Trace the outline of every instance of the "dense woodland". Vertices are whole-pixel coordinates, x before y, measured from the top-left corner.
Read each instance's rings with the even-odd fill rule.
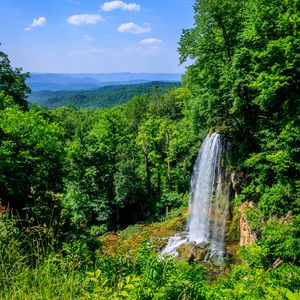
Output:
[[[179,45],[181,63],[192,60],[183,78],[183,87],[170,89],[165,93],[154,87],[150,93],[134,95],[126,104],[110,108],[86,110],[72,106],[58,107],[51,110],[35,106],[29,108],[26,98],[30,91],[25,82],[29,75],[11,67],[8,55],[0,52],[0,299],[299,299],[300,293],[300,125],[300,0],[196,0],[194,28],[183,30]],[[188,260],[162,259],[157,253],[150,235],[146,234],[135,251],[104,252],[104,240],[107,232],[118,232],[122,237],[138,234],[142,224],[156,224],[157,228],[167,227],[187,206],[189,186],[193,164],[203,137],[215,130],[221,130],[232,144],[231,170],[241,175],[238,195],[232,202],[232,235],[237,236],[238,205],[246,201],[252,200],[255,206],[247,211],[249,222],[258,239],[253,245],[239,248],[236,254],[237,258],[218,274],[213,277],[205,266]]]
[[[49,91],[45,90],[34,92],[30,94],[28,100],[40,104],[44,107],[52,109],[57,107],[69,105],[70,104],[78,108],[101,108],[110,107],[127,103],[131,98],[137,94],[147,94],[155,87],[159,87],[164,94],[167,90],[176,87],[181,87],[181,82],[165,82],[153,81],[151,82],[136,84],[109,85],[98,89],[86,90],[62,91]]]

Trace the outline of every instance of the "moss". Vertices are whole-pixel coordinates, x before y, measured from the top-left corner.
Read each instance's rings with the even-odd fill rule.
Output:
[[[187,208],[181,208],[170,212],[168,216],[164,221],[155,223],[149,225],[137,224],[133,226],[128,227],[119,233],[119,235],[112,233],[104,235],[101,239],[102,245],[102,249],[103,253],[110,255],[114,255],[116,254],[128,256],[132,256],[139,251],[142,242],[149,237],[152,243],[153,250],[159,250],[163,248],[166,244],[169,237],[173,236],[175,233],[183,230],[186,224],[187,214]]]
[[[233,217],[229,228],[228,230],[228,234],[229,238],[238,240],[240,237],[240,228],[239,223],[241,215],[241,214],[236,208],[233,213]]]
[[[134,224],[136,225],[129,226],[124,230],[120,232],[120,240],[125,240],[129,238],[134,235],[141,233],[145,230],[145,227],[143,225],[139,224]]]

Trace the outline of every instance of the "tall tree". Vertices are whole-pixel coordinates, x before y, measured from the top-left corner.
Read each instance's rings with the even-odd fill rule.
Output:
[[[245,64],[248,57],[246,56],[242,59],[236,59],[236,54],[239,50],[241,46],[240,35],[242,31],[245,17],[245,5],[249,0],[240,1],[232,0],[204,0],[202,1],[196,1],[195,10],[195,25],[193,29],[184,30],[181,38],[179,50],[181,63],[191,58],[194,62],[189,68],[184,78],[185,84],[191,92],[193,100],[192,106],[198,116],[198,121],[207,127],[222,126],[229,126],[235,129],[242,139],[249,138],[255,108],[250,105],[248,88],[247,87],[249,80],[248,70],[239,67]]]
[[[22,111],[19,106],[12,106],[0,111],[0,129],[1,133],[0,148],[0,201],[9,207],[17,209],[20,214],[24,217],[25,212],[39,222],[45,221],[50,222],[51,216],[55,206],[59,205],[55,202],[57,199],[57,194],[62,192],[62,182],[64,153],[62,145],[63,133],[62,129],[54,122],[50,122],[43,117],[43,112],[38,109],[33,109],[27,112]]]
[[[249,188],[244,190],[246,197],[261,201],[261,207],[268,207],[267,202],[276,203],[277,207],[290,207],[287,203],[295,203],[293,193],[299,194],[299,164],[291,162],[297,160],[291,136],[298,132],[300,105],[299,101],[300,55],[299,41],[300,23],[300,4],[298,0],[246,0],[242,1],[232,0],[202,0],[195,3],[195,28],[183,31],[179,50],[182,62],[189,58],[193,60],[185,76],[185,84],[190,90],[192,95],[191,106],[200,121],[206,128],[222,126],[231,135],[234,145],[236,164],[245,170],[248,175]],[[269,209],[264,209],[265,213],[274,211],[274,207]],[[270,172],[268,176],[266,170]]]
[[[27,95],[32,90],[27,86],[25,81],[29,77],[29,73],[22,73],[22,68],[12,68],[10,61],[7,54],[0,50],[0,89],[4,94],[4,96],[11,96],[14,103],[20,105],[23,109],[27,109],[27,100],[26,102]]]

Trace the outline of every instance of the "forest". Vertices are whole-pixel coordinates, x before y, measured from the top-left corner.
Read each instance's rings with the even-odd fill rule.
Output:
[[[79,108],[101,108],[110,107],[127,103],[135,94],[147,94],[155,87],[159,87],[164,94],[166,90],[175,87],[181,87],[180,82],[165,82],[153,81],[139,84],[128,84],[108,85],[98,89],[87,90],[63,91],[50,91],[44,90],[31,93],[28,98],[29,103],[31,99],[35,104],[40,103],[43,107],[54,108],[70,104]]]
[[[194,27],[183,30],[179,45],[180,63],[191,61],[182,80],[182,87],[172,88],[164,92],[157,86],[148,93],[135,95],[128,102],[113,107],[86,109],[69,105],[49,109],[36,105],[29,105],[26,100],[30,90],[26,83],[29,74],[11,66],[8,55],[0,50],[0,299],[287,299],[291,300],[300,298],[300,68],[300,0],[197,0],[194,7]],[[231,255],[226,258],[221,268],[184,256],[180,258],[162,257],[159,252],[166,243],[166,239],[184,228],[188,212],[189,187],[194,163],[201,144],[206,136],[216,131],[221,131],[232,145],[229,170],[238,174],[239,183],[230,205],[230,227],[226,232],[234,245]],[[245,212],[251,231],[257,236],[254,242],[246,246],[238,246],[239,234],[240,205],[251,202]]]

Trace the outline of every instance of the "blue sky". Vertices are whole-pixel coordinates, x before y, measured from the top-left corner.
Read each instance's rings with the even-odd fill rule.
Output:
[[[184,66],[178,66],[178,58],[177,49],[182,29],[191,27],[193,23],[193,8],[194,0],[132,0],[126,1],[66,0],[0,0],[0,41],[2,45],[0,49],[8,53],[13,66],[20,67],[29,72],[62,72],[66,73],[105,72],[184,72]]]

